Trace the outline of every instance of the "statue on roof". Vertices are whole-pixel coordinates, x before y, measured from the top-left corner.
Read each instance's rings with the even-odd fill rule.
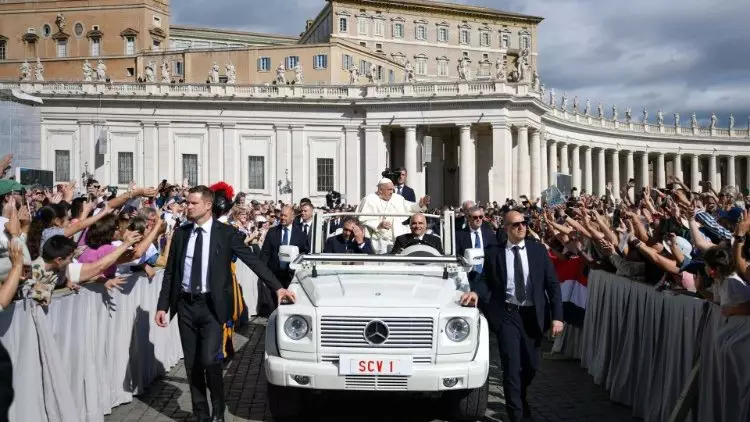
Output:
[[[231,63],[229,63],[225,65],[227,80],[227,84],[236,84],[237,80],[237,74],[235,66],[230,62]]]
[[[497,80],[503,82],[507,82],[506,63],[507,58],[506,54],[502,53],[496,60],[495,67],[495,76]]]
[[[27,62],[29,61],[24,61],[20,66],[20,80],[23,81],[29,81],[31,78],[31,65]]]
[[[662,111],[663,110],[658,110],[657,115],[657,123],[659,126],[663,126],[664,122],[664,115]]]
[[[405,64],[405,81],[408,83],[412,83],[415,81],[414,70],[413,66],[409,60],[407,60]]]
[[[295,79],[295,84],[299,84],[303,83],[303,70],[302,66],[300,62],[297,62],[295,66],[294,65]]]
[[[355,65],[353,63],[349,69],[349,84],[358,84],[359,82],[360,73],[358,67]]]
[[[107,78],[106,74],[107,68],[102,59],[98,60],[96,71],[97,69],[97,80],[101,82],[106,82]]]
[[[169,63],[168,65],[167,61],[162,61],[161,68],[161,82],[164,83],[169,83],[171,80],[169,68]]]
[[[94,72],[93,68],[88,60],[85,60],[85,61],[82,68],[84,79],[85,82],[91,82],[93,78],[93,74]]]
[[[590,98],[587,98],[585,105],[584,114],[586,116],[590,116],[591,110],[591,102]]]
[[[276,75],[275,80],[276,84],[286,84],[286,79],[285,75],[286,69],[283,60],[279,65],[276,70]]]
[[[151,83],[155,82],[155,62],[153,61],[149,61],[146,65],[144,71],[145,69],[145,80],[146,82]]]
[[[39,57],[37,60],[35,68],[35,80],[38,81],[44,81],[43,70],[44,72],[44,67],[41,62]]]
[[[209,83],[219,83],[219,68],[218,63],[214,61],[209,70]]]

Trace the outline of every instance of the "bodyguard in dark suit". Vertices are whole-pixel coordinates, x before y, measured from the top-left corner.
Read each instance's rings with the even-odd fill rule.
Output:
[[[468,221],[467,227],[458,231],[456,239],[457,255],[462,257],[467,249],[474,248],[487,249],[497,244],[497,238],[494,229],[491,224],[484,222],[484,209],[477,207],[473,207],[468,210],[466,217]],[[468,274],[469,282],[474,282],[478,275],[482,273],[483,269],[483,265],[478,265]]]
[[[222,375],[222,361],[224,357],[224,346],[223,325],[232,320],[234,294],[231,264],[234,255],[242,261],[275,293],[277,300],[288,299],[294,301],[294,293],[285,290],[273,274],[250,250],[244,243],[244,236],[234,228],[213,219],[211,211],[214,195],[206,186],[197,186],[189,190],[187,215],[191,222],[176,228],[163,278],[155,319],[158,326],[166,327],[171,319],[177,314],[184,359],[189,382],[194,413],[199,421],[223,422],[225,408]],[[206,391],[207,386],[211,393],[213,416],[209,412]]]
[[[339,254],[348,253],[373,254],[374,252],[370,238],[364,237],[364,230],[354,218],[348,217],[344,221],[341,234],[331,237],[327,239],[324,248],[323,253],[332,253]]]
[[[292,206],[286,206],[281,212],[279,218],[279,224],[268,231],[261,250],[261,259],[270,269],[286,288],[290,283],[293,276],[293,271],[289,269],[288,264],[283,264],[279,262],[278,253],[281,245],[289,245],[298,246],[300,254],[306,254],[310,252],[310,247],[307,236],[300,228],[293,224],[294,220],[294,212]]]
[[[394,192],[399,194],[409,201],[413,202],[417,202],[415,193],[413,189],[405,184],[407,176],[407,170],[402,167],[396,170],[400,172],[400,175],[398,181],[394,186]]]
[[[523,215],[515,211],[510,211],[504,217],[508,242],[488,248],[482,275],[474,285],[475,291],[463,294],[462,303],[475,303],[479,300],[483,301],[487,317],[497,332],[503,375],[503,385],[507,413],[511,421],[517,421],[522,416],[530,416],[529,404],[526,399],[526,392],[536,373],[541,357],[541,341],[543,333],[547,300],[552,314],[552,334],[557,337],[563,330],[562,304],[560,288],[553,265],[541,243],[524,241],[527,229],[526,222]]]
[[[313,208],[312,204],[308,203],[304,203],[300,205],[300,217],[296,219],[294,225],[303,232],[304,232],[307,237],[309,245],[312,245],[312,230]]]
[[[438,250],[441,255],[443,254],[442,242],[439,237],[426,233],[427,226],[425,214],[417,213],[410,218],[410,223],[411,233],[400,235],[395,239],[391,254],[397,254],[402,252],[407,247],[417,244],[424,244],[432,247]]]

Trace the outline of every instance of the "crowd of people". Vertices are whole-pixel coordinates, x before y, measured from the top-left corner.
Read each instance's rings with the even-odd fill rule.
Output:
[[[750,198],[734,186],[725,186],[717,193],[708,182],[701,184],[701,192],[690,188],[674,176],[664,188],[646,186],[637,190],[632,179],[616,193],[610,182],[605,196],[578,194],[575,188],[567,198],[510,200],[480,204],[468,200],[459,206],[432,207],[428,198],[413,198],[413,190],[405,190],[405,172],[400,180],[381,180],[376,191],[357,204],[337,204],[321,207],[322,212],[412,212],[412,219],[332,218],[323,226],[324,252],[349,253],[386,253],[404,249],[412,238],[441,250],[439,223],[423,216],[452,210],[456,212],[455,229],[459,256],[467,248],[506,244],[505,218],[509,211],[517,211],[524,219],[512,223],[526,226],[526,241],[542,243],[558,270],[585,275],[593,268],[608,271],[629,279],[716,302],[725,315],[750,315],[750,248],[746,239],[750,233]],[[187,221],[188,183],[171,184],[164,180],[156,189],[131,186],[120,195],[91,178],[81,190],[75,182],[59,185],[56,189],[26,188],[10,177],[0,181],[0,281],[0,311],[16,299],[30,299],[45,307],[54,301],[56,290],[77,290],[87,283],[102,283],[109,289],[119,289],[131,273],[143,273],[150,278],[167,265],[173,233]],[[286,288],[294,275],[278,257],[279,246],[287,244],[297,245],[301,253],[310,253],[313,238],[313,216],[316,206],[307,198],[294,205],[278,201],[260,201],[240,192],[235,195],[231,186],[220,184],[211,188],[222,191],[226,203],[217,218],[240,232],[244,242]],[[276,301],[261,282],[256,313],[266,315],[274,309]],[[0,159],[0,168],[7,171],[12,163],[11,155]],[[469,274],[472,281],[483,272],[480,265]],[[10,365],[6,352],[0,347],[2,365]],[[12,394],[3,386],[0,396]]]

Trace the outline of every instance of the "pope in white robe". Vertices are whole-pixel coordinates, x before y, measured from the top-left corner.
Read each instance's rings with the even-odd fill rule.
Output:
[[[357,210],[358,213],[369,214],[411,214],[424,211],[429,203],[429,197],[422,198],[418,204],[407,200],[402,196],[394,193],[394,186],[391,180],[385,178],[380,180],[377,192],[367,195],[361,202]],[[387,247],[393,245],[395,238],[410,231],[409,225],[402,224],[409,216],[395,217],[364,216],[359,219],[367,228],[374,247],[378,253],[388,253]]]

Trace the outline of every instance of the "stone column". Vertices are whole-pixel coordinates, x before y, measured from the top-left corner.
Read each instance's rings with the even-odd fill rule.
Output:
[[[601,147],[598,151],[597,170],[598,177],[597,184],[597,195],[602,196],[606,194],[606,183],[607,185],[606,176],[606,166],[605,149]]]
[[[750,188],[750,156],[749,156],[745,158],[746,164],[746,171],[745,184],[744,188]]]
[[[586,146],[584,153],[584,167],[583,176],[584,182],[583,184],[585,189],[588,194],[593,194],[593,172],[592,153],[591,146]]]
[[[737,186],[736,181],[735,169],[735,165],[736,161],[734,156],[727,156],[727,179],[725,185],[730,186]]]
[[[616,199],[620,199],[620,189],[621,185],[620,174],[620,168],[619,151],[614,149],[611,153],[612,172],[612,176],[613,194]]]
[[[554,140],[550,140],[548,147],[549,151],[548,150],[549,165],[548,170],[549,182],[549,186],[557,185],[556,175],[558,172],[558,153],[557,142]]]
[[[443,153],[443,139],[438,135],[433,135],[432,140],[432,161],[429,165],[426,171],[429,171],[428,186],[426,186],[427,192],[425,192],[431,196],[431,204],[434,206],[441,206],[445,205],[443,192],[444,182],[444,171],[445,167]]]
[[[691,176],[690,187],[692,191],[697,192],[701,192],[701,187],[698,185],[701,180],[699,155],[695,154],[691,154]]]
[[[579,193],[581,192],[582,188],[581,179],[580,156],[580,146],[576,144],[577,145],[573,145],[572,152],[572,186],[577,188]]]
[[[720,183],[717,179],[717,158],[715,154],[712,154],[709,158],[709,175],[708,180],[711,180],[712,188],[717,192],[719,192],[721,187]]]
[[[364,185],[361,193],[361,197],[376,191],[378,182],[381,177],[381,173],[386,167],[385,159],[386,151],[383,144],[382,126],[370,125],[364,128],[365,153],[363,158],[364,176]],[[349,198],[347,202],[355,202],[362,198],[358,198],[353,201]]]
[[[673,160],[674,166],[674,176],[678,178],[682,181],[684,182],[683,178],[682,161],[682,156],[679,152],[674,156]]]
[[[559,172],[565,174],[570,174],[569,158],[568,149],[568,145],[564,143],[561,143],[560,152],[559,151],[560,157],[560,168]]]
[[[540,169],[541,167],[540,176],[540,193],[546,189],[549,185],[548,164],[548,154],[546,140],[542,139],[540,141]]]
[[[518,170],[517,174],[518,185],[515,194],[516,199],[523,195],[530,196],[530,170],[528,128],[528,126],[522,125],[517,128],[518,138]]]
[[[540,133],[538,129],[534,129],[531,133],[530,154],[531,171],[530,174],[530,192],[529,199],[532,201],[541,195],[541,174],[540,151],[541,146],[540,143]]]
[[[628,150],[626,154],[626,176],[627,180],[634,178],[635,178],[634,169],[634,153],[632,150]],[[619,186],[615,187],[619,190],[620,188]]]
[[[640,167],[639,176],[641,184],[640,187],[647,186],[649,183],[649,169],[648,156],[648,152],[642,152],[640,159]]]
[[[409,180],[418,181],[418,177],[417,170],[418,172],[417,151],[416,126],[407,126],[405,129],[404,156],[404,166],[407,171],[407,184],[410,184]]]
[[[505,198],[511,198],[513,188],[511,183],[512,179],[507,173],[514,171],[514,164],[512,161],[512,145],[513,141],[512,136],[511,127],[504,123],[493,124],[492,123],[493,145],[493,179],[491,187],[491,200],[504,204]]]
[[[347,203],[354,204],[358,204],[358,202],[363,196],[360,190],[361,185],[360,148],[359,127],[355,126],[346,126],[343,128],[344,136],[346,169],[345,182],[345,190],[343,193],[346,197]]]
[[[665,158],[663,152],[657,152],[656,175],[656,183],[657,187],[662,189],[666,187],[666,179]]]
[[[471,139],[471,125],[462,125],[460,128],[460,155],[459,178],[459,196],[461,202],[468,200],[475,200],[475,192],[476,184],[474,178],[475,171],[473,165],[475,150],[474,145]]]
[[[281,193],[277,184],[278,180],[282,182],[282,186],[286,185],[287,179],[291,184],[291,176],[293,172],[291,142],[292,138],[290,126],[286,125],[275,126],[276,143],[275,160],[276,173],[270,172],[272,186],[268,187],[275,193],[271,196],[276,200],[282,200],[285,202],[291,202],[292,198],[291,194]],[[232,161],[237,168],[241,170],[240,159],[240,147],[238,140],[236,149],[234,153],[227,152],[226,157],[231,156]],[[294,184],[292,188],[294,191]]]

